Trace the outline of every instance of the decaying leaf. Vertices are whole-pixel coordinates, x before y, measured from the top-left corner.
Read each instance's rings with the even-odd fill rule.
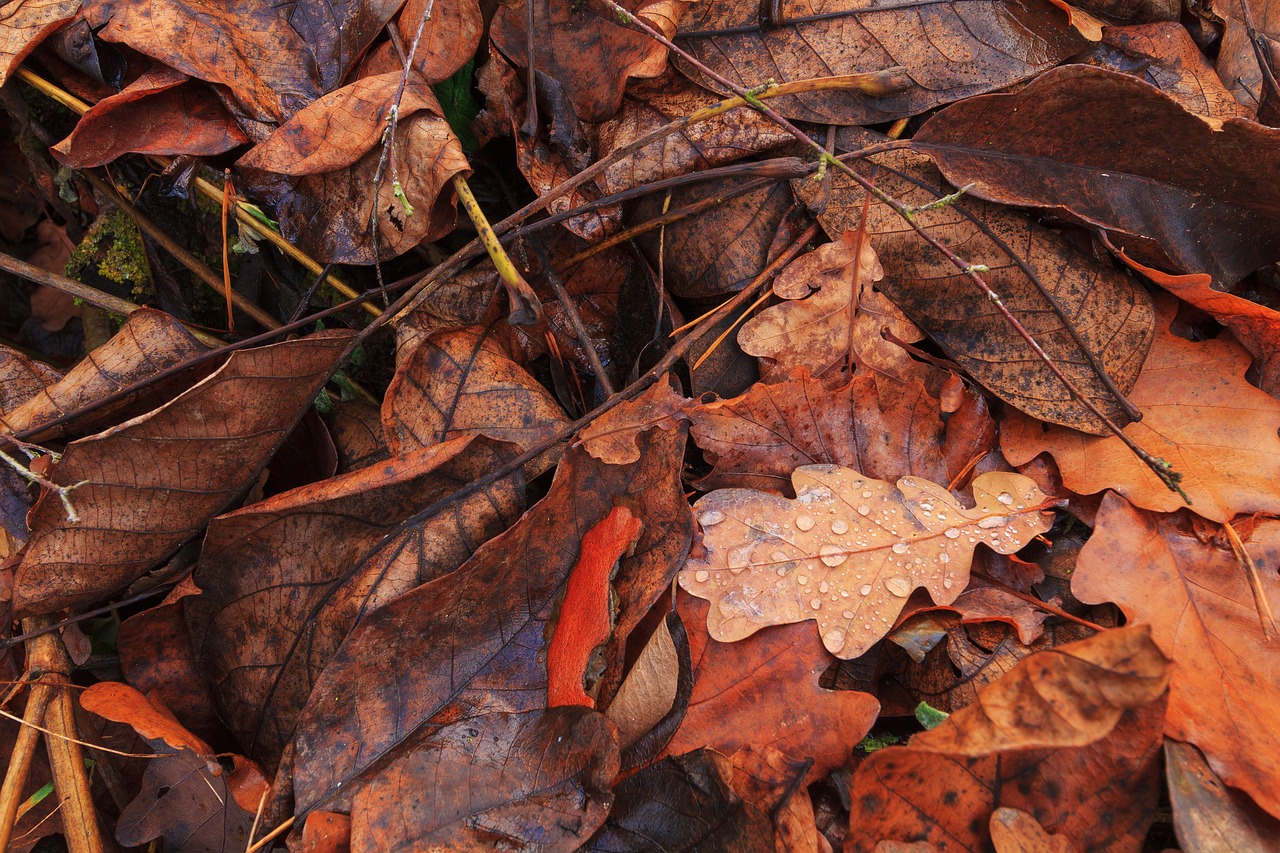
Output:
[[[974,548],[979,542],[1001,553],[1013,553],[1051,526],[1053,502],[1023,475],[990,472],[973,480],[975,508],[964,509],[944,487],[915,477],[903,477],[895,486],[834,465],[807,465],[792,473],[795,500],[743,489],[713,491],[694,506],[704,533],[705,556],[691,558],[679,577],[682,588],[711,602],[708,626],[713,637],[725,643],[741,639],[766,626],[815,619],[825,647],[840,658],[856,658],[887,633],[915,587],[924,587],[938,604],[950,604],[965,589]]]
[[[1181,849],[1187,853],[1210,853],[1221,850],[1240,851],[1244,853],[1263,853],[1274,846],[1274,840],[1280,837],[1280,820],[1263,812],[1243,793],[1226,787],[1208,765],[1203,755],[1194,746],[1167,738],[1165,745],[1165,766],[1175,827]]]
[[[0,85],[4,84],[23,59],[51,33],[76,16],[80,7],[80,0],[16,0],[0,9]]]

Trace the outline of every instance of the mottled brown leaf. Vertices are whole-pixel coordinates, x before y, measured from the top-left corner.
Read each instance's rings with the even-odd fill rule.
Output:
[[[1226,543],[1201,541],[1186,514],[1160,515],[1134,508],[1119,496],[1109,492],[1103,499],[1094,534],[1081,552],[1071,590],[1085,603],[1116,602],[1130,620],[1150,622],[1153,639],[1173,662],[1166,730],[1171,737],[1196,744],[1225,783],[1244,790],[1272,815],[1280,818],[1280,802],[1275,781],[1280,778],[1280,737],[1273,722],[1280,711],[1280,661],[1274,651],[1274,636],[1261,624],[1258,595],[1280,602],[1280,584],[1274,568],[1280,552],[1280,522],[1265,520],[1245,545],[1259,565],[1253,588],[1249,575]]]
[[[876,479],[894,480],[910,474],[941,483],[947,477],[939,446],[943,426],[937,404],[919,381],[904,385],[869,373],[858,373],[851,381],[837,375],[822,380],[810,378],[802,367],[784,381],[772,384],[758,383],[738,398],[697,405],[689,409],[693,439],[716,465],[712,473],[697,483],[702,489],[736,487],[787,494],[792,470],[804,464],[832,464],[854,468]]]
[[[1000,553],[1013,553],[1052,525],[1052,504],[1027,476],[990,471],[972,482],[976,507],[964,509],[944,487],[913,477],[903,477],[895,486],[834,465],[807,465],[792,472],[795,500],[743,489],[717,490],[694,504],[704,535],[705,556],[691,558],[679,577],[682,588],[712,602],[708,625],[712,636],[724,643],[742,639],[765,626],[815,620],[825,647],[845,660],[860,656],[889,631],[913,590],[923,586],[938,604],[950,604],[965,588],[974,549],[979,542]]]
[[[18,430],[10,422],[10,415],[27,401],[45,388],[58,382],[62,375],[56,369],[44,363],[30,358],[21,352],[6,346],[0,346],[0,424],[6,432],[14,432]]]
[[[92,602],[117,591],[168,556],[247,489],[331,373],[347,345],[350,333],[331,330],[290,342],[235,352],[221,369],[163,407],[109,430],[71,443],[50,478],[61,485],[86,482],[73,492],[81,521],[69,522],[60,501],[46,493],[30,515],[32,533],[15,578],[14,613],[32,614],[51,613],[68,606]]]
[[[766,8],[779,10],[784,22],[762,23],[761,5],[753,0],[729,0],[696,5],[680,27],[679,44],[709,67],[734,82],[747,88],[772,80],[780,83],[833,75],[871,72],[904,65],[914,86],[901,93],[878,98],[851,91],[817,92],[774,99],[769,104],[789,118],[824,123],[867,125],[918,114],[945,103],[1007,86],[1045,71],[1083,48],[1086,43],[1068,24],[1067,16],[1047,2],[1014,3],[1001,0],[929,0],[905,5],[887,0],[783,0]],[[676,65],[700,84],[719,89],[679,59]]]
[[[4,84],[26,56],[59,27],[76,16],[80,7],[80,0],[15,0],[0,7],[0,85]]]
[[[1133,386],[1154,333],[1154,315],[1146,291],[1114,267],[1072,247],[1063,235],[1039,226],[1020,213],[965,197],[958,204],[916,214],[918,221],[966,261],[990,267],[982,276],[1056,364],[1102,411],[1123,425],[1124,414],[1087,362],[1085,355],[1027,273],[1033,271],[1122,392]],[[974,378],[998,397],[1037,418],[1097,434],[1106,428],[1075,400],[985,296],[964,274],[929,246],[882,201],[872,199],[866,225],[887,276],[878,287]],[[931,190],[942,187],[936,171],[921,156],[900,153],[877,158],[876,186],[907,204],[926,205],[939,197]],[[831,203],[818,220],[832,237],[859,224],[865,192],[850,179],[836,172],[831,175]],[[871,168],[855,165],[867,177]]]
[[[459,570],[409,592],[368,616],[350,635],[322,673],[296,730],[293,775],[296,814],[347,801],[364,783],[364,771],[399,755],[413,733],[490,712],[521,712],[542,709],[546,702],[545,636],[552,609],[577,556],[582,535],[607,515],[616,499],[632,502],[645,525],[634,555],[621,560],[617,584],[621,588],[629,576],[668,578],[688,549],[688,511],[679,480],[684,435],[655,429],[643,437],[640,461],[628,466],[606,466],[578,449],[568,449],[546,497],[509,530],[485,544]]]
[[[359,620],[394,597],[457,568],[481,544],[513,522],[524,505],[518,475],[428,517],[421,514],[427,507],[501,464],[503,457],[487,442],[463,438],[387,460],[343,476],[291,491],[213,520],[193,577],[203,593],[184,600],[187,623],[225,721],[250,756],[274,767],[314,686],[315,678]]]
[[[597,418],[579,432],[573,446],[581,446],[592,456],[609,464],[627,464],[637,461],[640,455],[639,438],[642,433],[653,427],[669,430],[677,428],[680,422],[686,419],[685,408],[688,401],[673,389],[668,377],[662,377],[637,398],[620,404]]]
[[[953,106],[929,120],[913,139],[914,147],[933,156],[948,179],[958,185],[974,184],[974,195],[1007,204],[1052,208],[1112,232],[1112,239],[1140,261],[1163,267],[1160,250],[1181,272],[1208,273],[1222,286],[1233,284],[1249,273],[1280,258],[1280,202],[1258,188],[1280,184],[1280,132],[1240,118],[1208,119],[1189,111],[1171,97],[1128,75],[1074,64],[1050,71],[1017,94],[986,96]]]
[[[1221,850],[1239,851],[1243,853],[1263,853],[1274,848],[1276,839],[1280,837],[1280,819],[1268,815],[1241,792],[1227,788],[1212,770],[1201,753],[1192,745],[1165,739],[1165,766],[1175,827],[1181,849],[1187,853],[1210,853]]]
[[[353,799],[350,847],[354,853],[402,849],[480,850],[497,846],[510,851],[575,850],[604,823],[614,799],[610,789],[619,767],[616,732],[605,716],[583,708],[556,708],[520,713],[488,713],[453,723],[424,736],[376,773]]]
[[[73,168],[84,168],[104,165],[127,153],[210,156],[222,153],[249,141],[209,87],[172,68],[160,65],[144,74],[120,92],[96,103],[79,121],[70,136],[51,149],[63,163]]]
[[[1067,836],[1048,834],[1035,818],[1023,811],[1006,807],[994,809],[991,817],[990,828],[993,846],[997,853],[1074,853],[1078,849]]]
[[[142,846],[155,839],[164,838],[164,849],[185,853],[220,853],[247,848],[254,815],[241,808],[230,793],[226,774],[215,776],[188,752],[154,758],[146,762],[140,791],[121,813],[115,829],[116,840],[126,847]]]
[[[414,57],[413,68],[427,82],[433,84],[447,79],[474,57],[479,46],[484,25],[484,20],[479,3],[474,0],[453,0],[449,2],[434,2],[430,0],[408,0],[401,11],[396,24],[406,49],[413,44],[424,15],[429,13],[418,42],[418,50]]]

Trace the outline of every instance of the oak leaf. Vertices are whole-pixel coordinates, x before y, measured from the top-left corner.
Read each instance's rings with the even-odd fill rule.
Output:
[[[1162,304],[1158,336],[1129,398],[1145,415],[1143,421],[1125,426],[1124,433],[1148,452],[1170,463],[1190,501],[1191,510],[1210,520],[1223,521],[1244,512],[1280,512],[1280,437],[1280,402],[1245,381],[1251,357],[1240,345],[1226,338],[1194,343],[1173,334],[1170,328],[1174,306],[1167,296]],[[1172,513],[1185,505],[1181,497],[1170,489],[1116,437],[1092,437],[1063,427],[1041,424],[1018,412],[1009,412],[1002,429],[1001,448],[1011,464],[1022,465],[1046,450],[1054,456],[1067,489],[1088,495],[1112,488],[1142,508]]]
[[[1053,504],[1027,476],[989,471],[972,482],[976,507],[967,510],[943,487],[915,477],[903,477],[896,486],[835,465],[808,465],[792,472],[795,500],[743,489],[730,489],[709,493],[694,506],[704,533],[705,556],[691,558],[679,577],[682,588],[712,603],[708,624],[713,638],[726,643],[747,637],[762,627],[814,619],[827,650],[844,659],[860,656],[889,631],[913,590],[923,586],[938,604],[951,604],[966,587],[975,546],[980,542],[1000,553],[1014,553],[1051,526]]]

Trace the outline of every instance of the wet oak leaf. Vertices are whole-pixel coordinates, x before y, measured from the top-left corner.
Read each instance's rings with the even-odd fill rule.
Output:
[[[58,499],[46,493],[31,512],[31,534],[15,577],[14,612],[27,615],[52,613],[65,607],[90,603],[118,591],[163,560],[248,489],[329,376],[348,345],[350,332],[326,330],[298,340],[235,352],[220,369],[166,405],[106,431],[71,443],[50,476],[60,486],[85,482],[73,492],[81,520],[71,523]]]
[[[815,92],[773,99],[770,104],[786,117],[825,124],[868,125],[923,113],[942,104],[1004,87],[1047,70],[1088,45],[1070,26],[1066,15],[1045,1],[1022,4],[981,0],[934,0],[906,5],[884,0],[783,0],[767,8],[777,9],[783,21],[761,22],[761,5],[751,0],[697,4],[681,24],[678,43],[713,70],[747,89],[770,80],[781,83],[833,75],[871,72],[904,65],[913,85],[905,91],[880,97],[854,92]],[[703,85],[718,91],[720,87],[677,59],[677,67]]]
[[[774,294],[788,301],[765,309],[743,325],[737,335],[740,347],[749,354],[769,359],[775,370],[784,372],[803,365],[817,376],[851,361],[905,381],[919,376],[919,366],[902,349],[883,340],[880,330],[887,328],[900,339],[910,342],[921,340],[921,333],[901,311],[875,289],[874,283],[884,278],[884,270],[877,258],[870,235],[846,230],[836,242],[827,244],[791,262],[773,282]]]
[[[210,525],[193,577],[202,594],[183,600],[190,636],[227,727],[236,735],[247,754],[274,769],[320,672],[360,618],[395,597],[457,568],[484,542],[514,522],[523,508],[522,483],[518,474],[426,517],[425,508],[497,467],[509,456],[482,439],[460,438],[389,459],[346,475],[287,492],[216,518]]]
[[[967,197],[955,204],[916,213],[917,222],[967,261],[988,266],[982,277],[1060,369],[1113,421],[1124,424],[1126,417],[1048,301],[1035,286],[1027,270],[1035,274],[1078,331],[1086,349],[1093,354],[1123,393],[1133,386],[1154,334],[1154,317],[1149,296],[1141,286],[1109,263],[1075,249],[1065,236],[1036,224],[1022,213]],[[1002,400],[1040,419],[1103,435],[1106,427],[1077,401],[975,284],[918,236],[910,226],[880,200],[872,198],[866,225],[887,276],[876,286],[976,380]],[[906,151],[874,158],[878,168],[855,162],[854,167],[904,204],[925,206],[950,190],[926,158]],[[818,220],[832,237],[857,226],[863,215],[864,190],[839,172],[828,175],[832,199]],[[855,149],[879,139],[860,131],[849,134],[848,145]],[[817,191],[812,182],[798,181],[792,185],[804,199]]]
[[[401,361],[383,401],[383,424],[392,453],[399,454],[461,436],[482,435],[516,445],[523,453],[569,422],[563,411],[552,395],[512,358],[496,329],[473,327],[432,335]],[[545,453],[542,459],[549,465],[555,458]]]
[[[1173,662],[1166,733],[1171,737],[1196,744],[1224,783],[1245,791],[1268,813],[1280,818],[1280,800],[1274,780],[1280,779],[1280,737],[1273,722],[1280,710],[1280,663],[1274,651],[1274,640],[1264,633],[1256,597],[1248,576],[1229,546],[1198,538],[1186,512],[1163,516],[1136,508],[1112,492],[1104,496],[1093,535],[1081,551],[1071,590],[1085,603],[1116,602],[1130,621],[1150,622],[1153,639]],[[1259,564],[1257,593],[1280,602],[1280,583],[1273,568],[1280,553],[1280,522],[1263,520],[1245,546]]]
[[[61,26],[76,17],[81,5],[79,0],[16,0],[0,7],[0,86],[5,83],[29,53]]]
[[[1162,255],[1182,272],[1207,273],[1222,286],[1232,285],[1249,273],[1280,258],[1280,202],[1257,188],[1280,184],[1280,131],[1241,118],[1209,119],[1189,111],[1170,96],[1129,75],[1083,65],[1067,65],[1048,72],[1016,94],[984,96],[956,104],[930,119],[913,138],[913,147],[933,157],[948,180],[985,199],[1006,204],[1055,209],[1113,233],[1111,238],[1137,260],[1163,267]]]
[[[610,513],[616,499],[630,503],[645,525],[633,556],[622,559],[616,582],[623,604],[618,624],[627,616],[625,587],[632,576],[667,582],[689,547],[689,515],[680,480],[684,435],[654,429],[643,437],[640,460],[628,466],[607,466],[577,448],[566,451],[547,495],[506,532],[488,541],[457,571],[414,589],[368,615],[347,638],[321,674],[295,732],[293,776],[296,815],[346,802],[366,783],[364,773],[399,756],[413,734],[492,712],[518,713],[545,708],[547,684],[545,661],[547,624],[587,531]]]
[[[939,444],[943,428],[936,402],[919,381],[904,384],[870,373],[859,373],[850,380],[839,374],[823,379],[812,379],[804,368],[797,368],[784,382],[755,384],[747,393],[732,399],[701,404],[688,408],[692,437],[714,465],[714,471],[697,482],[701,489],[739,487],[781,493],[789,491],[791,471],[805,464],[830,464],[851,467],[877,479],[895,480],[908,474],[939,482],[947,479]]]
[[[892,746],[874,753],[856,769],[850,793],[852,811],[845,851],[871,851],[879,840],[928,841],[931,849],[948,852],[989,850],[988,826],[993,811],[1004,806],[1027,812],[1048,832],[1068,837],[1082,848],[1139,852],[1155,814],[1159,793],[1159,759],[1169,666],[1144,625],[1115,630],[1025,658],[1008,676],[980,690],[976,704],[957,712],[933,730],[916,735],[906,746]],[[996,723],[983,717],[987,708],[997,713]]]
[[[812,761],[806,779],[814,782],[846,763],[854,745],[873,727],[881,705],[871,694],[848,690],[834,691],[823,689],[818,681],[835,660],[818,642],[807,624],[771,626],[739,642],[718,642],[706,631],[708,604],[691,596],[680,595],[676,604],[686,625],[695,682],[683,720],[665,751],[671,755],[707,746],[731,755],[746,747],[762,747],[762,737],[768,736],[768,744],[790,758]]]
[[[1251,357],[1238,343],[1224,338],[1193,343],[1170,332],[1173,306],[1166,296],[1158,337],[1129,399],[1144,413],[1143,421],[1125,426],[1124,433],[1149,453],[1170,463],[1191,501],[1190,510],[1210,520],[1225,521],[1242,512],[1280,512],[1280,437],[1280,402],[1245,381]],[[1001,447],[1010,464],[1023,465],[1043,451],[1053,455],[1067,489],[1088,495],[1112,488],[1140,507],[1173,513],[1185,505],[1181,497],[1167,488],[1144,463],[1138,460],[1118,437],[1091,437],[1063,427],[1042,425],[1020,413],[1009,412],[1002,428]]]
[[[376,773],[352,800],[351,852],[366,853],[397,849],[475,850],[495,848],[514,851],[575,850],[604,823],[613,803],[612,785],[619,767],[616,731],[606,717],[588,709],[567,707],[517,713],[493,712],[465,719],[429,733]]]
[[[806,465],[792,472],[795,500],[744,489],[727,489],[710,493],[694,505],[703,532],[704,556],[691,558],[679,577],[682,588],[711,602],[708,624],[712,637],[724,643],[739,640],[766,626],[814,620],[826,649],[845,660],[860,656],[889,631],[915,587],[924,587],[937,604],[950,605],[966,587],[975,546],[980,543],[1008,555],[1051,527],[1055,502],[1045,496],[1028,477],[991,471],[973,480],[975,508],[963,508],[945,487],[914,477],[902,477],[896,486],[835,465]]]
[[[51,149],[63,164],[78,169],[105,165],[127,153],[208,156],[219,154],[249,142],[210,87],[168,66],[158,66],[132,82],[122,91],[98,102],[81,118],[70,135]]]
[[[609,464],[627,464],[639,460],[639,435],[652,427],[669,430],[677,428],[680,422],[687,419],[685,412],[688,401],[673,389],[669,380],[665,377],[660,379],[636,399],[622,403],[595,419],[578,433],[573,445],[583,447],[590,455]]]

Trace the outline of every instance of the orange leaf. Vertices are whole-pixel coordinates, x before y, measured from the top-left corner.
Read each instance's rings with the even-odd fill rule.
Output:
[[[210,746],[179,723],[168,709],[154,702],[133,687],[117,682],[101,682],[91,686],[81,693],[80,702],[84,709],[107,719],[132,726],[142,738],[150,740],[159,739],[175,749],[188,749],[205,760],[215,776],[222,773]]]
[[[1129,398],[1144,414],[1143,420],[1125,427],[1123,432],[1148,452],[1171,463],[1192,502],[1189,509],[1206,518],[1220,522],[1245,512],[1280,512],[1280,437],[1280,402],[1244,381],[1251,357],[1236,343],[1222,339],[1192,343],[1170,332],[1174,302],[1167,298],[1159,301],[1160,321],[1155,342]],[[1055,457],[1066,488],[1087,495],[1112,487],[1140,507],[1169,513],[1185,506],[1180,496],[1168,489],[1116,436],[1093,437],[1059,426],[1045,426],[1018,412],[1009,412],[1002,429],[1002,450],[1013,465],[1023,465],[1045,450]]]
[[[607,517],[590,529],[583,538],[581,552],[569,578],[557,625],[550,642],[547,655],[548,707],[579,705],[594,708],[596,702],[584,691],[584,679],[588,676],[593,653],[610,638],[612,626],[609,581],[619,559],[636,545],[643,523],[624,506],[616,506]]]

